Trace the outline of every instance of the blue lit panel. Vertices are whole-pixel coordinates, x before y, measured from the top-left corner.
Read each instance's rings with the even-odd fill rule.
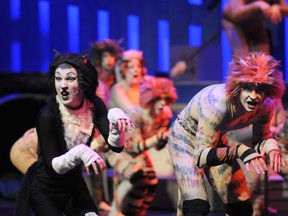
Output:
[[[11,43],[10,52],[10,63],[11,67],[10,67],[12,72],[15,73],[19,73],[21,70],[21,47],[20,42],[16,41],[15,41]]]
[[[189,45],[192,46],[201,46],[202,44],[202,27],[200,26],[193,25],[189,25],[188,30],[188,32],[189,36],[188,34]]]
[[[222,31],[221,32],[221,38],[222,56],[222,81],[226,81],[226,78],[228,69],[228,65],[232,57],[232,52],[230,44],[227,38],[227,36],[224,30]]]
[[[21,10],[21,0],[10,0],[10,16],[12,20],[19,20],[20,18],[21,12],[20,8]]]
[[[284,32],[285,30],[284,34],[285,42],[284,40],[285,48],[284,54],[285,58],[285,80],[287,83],[288,79],[288,21],[286,17],[284,20]]]
[[[97,13],[97,30],[98,34],[97,37],[98,41],[101,41],[110,37],[109,28],[109,12],[105,10],[99,10]]]
[[[68,7],[68,18],[67,16],[68,22],[68,48],[70,52],[80,53],[79,52],[79,37],[80,39],[79,32],[80,32],[79,27],[80,27],[79,25],[80,15],[79,8],[78,6],[70,5]]]
[[[169,62],[170,50],[169,51],[170,44],[169,23],[170,22],[163,20],[159,20],[158,23],[158,68],[159,72],[165,72],[169,73],[170,61]]]
[[[50,23],[50,5],[48,1],[39,1],[38,6],[38,18],[39,22],[40,40],[40,44],[41,48],[40,49],[41,55],[40,70],[43,71],[47,71],[49,66],[49,54],[50,52],[49,47],[49,43]]]
[[[187,0],[189,4],[194,5],[202,5],[202,0]]]
[[[232,50],[226,34],[224,30],[222,30],[221,33],[221,38],[222,56],[222,81],[226,81],[227,73],[228,69],[228,65],[232,58]],[[228,0],[222,0],[221,3],[222,11],[224,7],[227,1]]]
[[[139,50],[139,17],[134,15],[128,15],[128,19],[127,21],[128,25],[127,30],[128,45],[128,49],[132,49]]]

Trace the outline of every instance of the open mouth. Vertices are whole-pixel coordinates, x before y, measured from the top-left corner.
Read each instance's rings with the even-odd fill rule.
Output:
[[[256,101],[248,101],[247,103],[250,109],[251,109],[255,108],[258,104],[258,102]]]
[[[250,105],[255,106],[259,103],[255,101],[248,101],[247,103]]]
[[[68,100],[69,98],[69,92],[67,91],[61,91],[61,95],[63,100]]]

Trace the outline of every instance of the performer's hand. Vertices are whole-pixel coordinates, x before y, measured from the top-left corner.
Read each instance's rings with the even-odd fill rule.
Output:
[[[119,147],[123,147],[125,143],[126,139],[126,132],[127,130],[131,131],[135,127],[130,118],[124,111],[119,108],[113,108],[108,111],[109,129],[108,143],[113,146]]]
[[[276,172],[280,172],[280,168],[282,166],[280,165],[285,166],[285,163],[281,153],[279,150],[271,150],[268,155],[269,155],[270,164],[270,168]]]
[[[108,115],[109,123],[110,121],[109,128],[111,132],[113,129],[114,128],[118,130],[119,131],[126,131],[126,129],[130,130],[130,131],[135,127],[130,118],[124,111],[119,108],[113,108],[109,110]]]
[[[250,171],[250,166],[253,166],[256,172],[256,173],[261,174],[265,174],[265,171],[269,170],[268,169],[268,168],[263,158],[261,157],[257,157],[251,160],[246,163],[245,162],[246,169],[249,173]]]
[[[275,23],[275,25],[280,23],[282,20],[282,18],[280,6],[281,5],[275,4],[271,6],[270,16],[270,20],[274,25]]]
[[[157,134],[158,140],[157,144],[155,146],[156,149],[159,150],[163,149],[166,145],[168,141],[168,137],[170,133],[170,132],[171,131],[167,130],[163,132],[161,132]]]
[[[86,145],[85,144],[81,144],[82,149],[81,147],[80,157],[84,164],[85,165],[87,174],[90,174],[90,172],[89,168],[92,168],[97,175],[99,173],[106,169],[106,165],[104,160],[99,156],[99,154]]]
[[[263,13],[265,17],[269,19],[270,17],[271,11],[271,7],[267,2],[263,1],[256,1],[254,2],[253,3],[253,4],[258,6],[261,10]]]
[[[86,170],[87,174],[90,174],[90,168],[92,168],[94,170],[95,174],[98,174],[102,172],[106,169],[106,165],[105,161],[101,158],[98,158],[96,161],[92,162],[92,164],[88,167],[86,167]]]
[[[120,131],[124,131],[128,130],[131,131],[134,127],[135,129],[135,127],[131,120],[129,119],[123,119],[125,118],[121,119],[122,118],[118,119],[116,123],[110,122],[109,127],[110,131],[114,130],[112,129],[114,128],[118,130],[120,133]]]

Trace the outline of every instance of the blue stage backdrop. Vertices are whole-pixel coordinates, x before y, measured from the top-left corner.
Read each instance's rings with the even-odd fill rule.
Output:
[[[161,72],[168,73],[172,66],[171,59],[180,60],[190,53],[185,51],[177,56],[172,52],[177,48],[190,46],[192,51],[200,47],[221,30],[221,12],[224,0],[209,11],[208,6],[214,0],[87,0],[83,1],[75,0],[3,0],[0,4],[0,21],[1,33],[0,48],[1,52],[0,65],[0,72],[18,73],[29,72],[35,72],[46,73],[50,62],[54,55],[52,50],[56,49],[60,52],[83,52],[89,49],[89,43],[93,41],[102,40],[106,38],[123,39],[122,47],[126,49],[135,49],[143,51],[149,73]],[[195,68],[211,68],[205,72],[196,70],[190,78],[201,81],[206,80],[220,81],[224,79],[228,62],[231,57],[224,34],[220,34],[210,42],[207,48],[213,51],[205,61],[205,66],[200,65]],[[285,58],[284,33],[284,24],[277,28],[273,42],[275,49],[275,56],[281,60]],[[217,57],[216,69],[214,63],[213,56]]]

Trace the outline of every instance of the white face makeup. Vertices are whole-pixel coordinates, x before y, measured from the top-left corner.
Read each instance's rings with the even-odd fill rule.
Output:
[[[166,102],[165,104],[165,100],[159,97],[160,98],[156,100],[154,104],[154,113],[157,115],[159,115],[162,111],[165,106]]]
[[[241,88],[240,97],[240,101],[246,111],[250,112],[255,110],[260,106],[263,101],[265,97],[265,90],[263,86],[252,85],[248,84],[249,85],[246,85]]]
[[[76,69],[69,65],[65,64],[63,64],[58,67],[55,72],[55,85],[56,91],[61,103],[68,108],[73,109],[77,108],[82,104],[83,100],[83,93],[81,93],[78,82],[78,77]]]
[[[138,84],[142,81],[143,77],[142,75],[143,71],[143,69],[139,59],[134,58],[129,61],[128,61],[126,70],[125,74],[125,78],[128,83],[133,84]]]
[[[164,97],[160,97],[156,99],[154,103],[154,110],[153,110],[156,115],[166,114],[164,115],[167,116],[167,115],[172,117],[173,114],[172,113],[171,106],[172,102],[171,104],[171,99],[169,98]]]

